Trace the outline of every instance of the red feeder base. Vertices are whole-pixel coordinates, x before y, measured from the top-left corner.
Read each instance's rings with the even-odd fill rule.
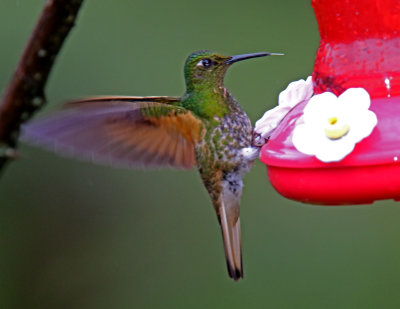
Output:
[[[272,166],[267,167],[268,175],[271,182],[275,189],[282,195],[287,198],[311,204],[330,205],[343,205],[366,204],[372,203],[376,200],[389,199],[400,200],[400,165],[396,164],[388,164],[386,165],[359,167],[335,168],[288,168]]]
[[[356,145],[352,153],[339,162],[324,163],[312,156],[301,153],[294,147],[291,136],[297,120],[301,115],[306,102],[298,104],[284,119],[273,133],[270,140],[261,150],[261,161],[267,165],[269,180],[277,191],[285,197],[307,203],[330,205],[360,204],[371,203],[376,200],[387,199],[400,199],[400,121],[400,97],[372,99],[370,109],[377,115],[378,123],[371,135]]]

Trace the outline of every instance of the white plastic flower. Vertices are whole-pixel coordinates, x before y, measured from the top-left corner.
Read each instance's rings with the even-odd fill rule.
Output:
[[[369,110],[370,104],[370,96],[366,90],[362,88],[350,88],[343,93],[338,97],[332,93],[328,92],[313,96],[307,104],[304,110],[303,116],[299,119],[293,133],[292,141],[295,147],[301,152],[310,155],[314,155],[320,160],[324,162],[332,162],[339,161],[351,153],[357,143],[366,137],[370,135],[377,123],[377,118],[375,114]]]
[[[254,131],[262,137],[262,138],[267,139],[272,133],[284,117],[293,107],[299,103],[304,101],[310,99],[313,94],[312,80],[310,75],[307,80],[303,80],[303,79],[290,83],[286,89],[280,93],[279,97],[278,106],[266,112],[261,119],[256,122]]]

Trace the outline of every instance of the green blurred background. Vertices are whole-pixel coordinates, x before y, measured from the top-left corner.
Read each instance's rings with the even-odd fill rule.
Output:
[[[306,205],[285,199],[275,192],[268,181],[265,166],[258,162],[245,179],[241,216],[242,220],[245,279],[236,284],[227,277],[219,228],[207,194],[196,172],[119,170],[65,158],[21,144],[22,158],[10,165],[0,179],[0,308],[306,308],[400,308],[400,208],[391,200],[365,206],[327,207]],[[130,95],[179,95],[184,92],[183,65],[186,56],[194,50],[209,49],[231,54],[265,51],[284,52],[285,56],[253,60],[234,65],[227,74],[226,84],[254,121],[277,103],[278,94],[291,81],[306,77],[311,73],[318,40],[318,32],[310,1],[288,0],[204,1],[115,1],[86,1],[74,28],[60,54],[47,86],[48,104],[43,112],[49,111],[63,101],[89,95],[113,94]],[[1,0],[0,21],[0,89],[4,90],[45,0]]]

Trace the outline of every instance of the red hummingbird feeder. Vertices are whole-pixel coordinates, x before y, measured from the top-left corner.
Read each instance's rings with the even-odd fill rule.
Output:
[[[312,76],[314,94],[330,92],[338,96],[349,88],[364,88],[371,98],[369,109],[376,115],[377,123],[371,133],[355,145],[353,150],[341,160],[334,162],[323,162],[315,156],[300,152],[293,142],[293,133],[308,102],[303,102],[295,106],[283,119],[272,134],[269,141],[261,150],[261,161],[267,165],[268,176],[273,186],[279,193],[287,198],[307,203],[329,205],[364,204],[383,199],[400,199],[400,0],[311,0],[319,26],[320,40]]]

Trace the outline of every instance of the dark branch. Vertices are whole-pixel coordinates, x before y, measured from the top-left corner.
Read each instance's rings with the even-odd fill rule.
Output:
[[[20,126],[24,122],[30,118],[33,113],[43,106],[46,100],[44,90],[47,80],[55,59],[60,50],[63,43],[70,30],[73,26],[77,15],[83,0],[48,0],[36,25],[21,57],[16,70],[6,90],[0,103],[0,170],[4,165],[15,153]]]

